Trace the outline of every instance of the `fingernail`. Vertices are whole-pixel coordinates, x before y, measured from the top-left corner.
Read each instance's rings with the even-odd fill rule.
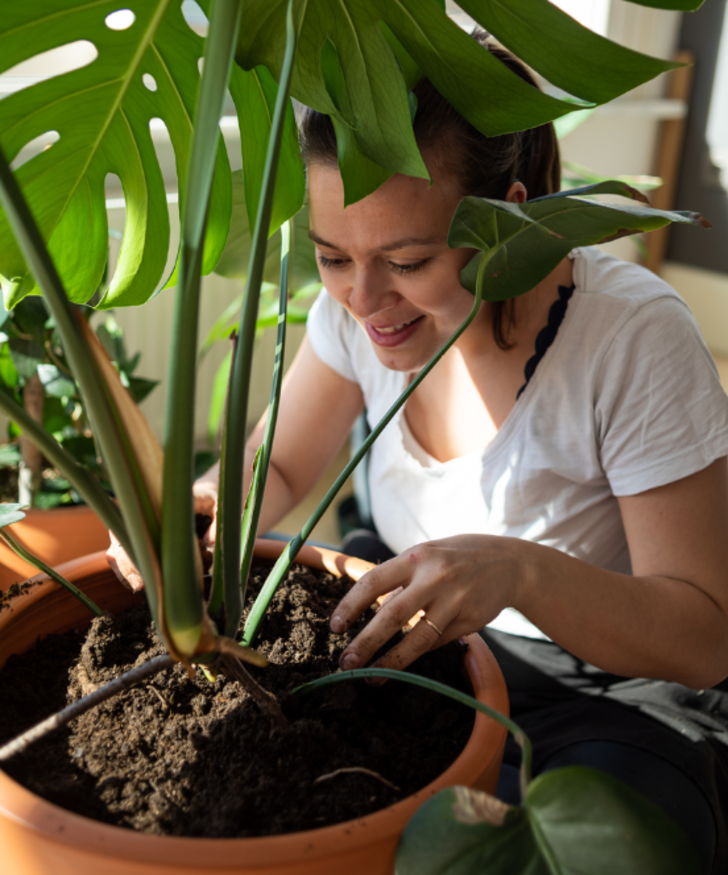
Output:
[[[344,656],[341,661],[341,668],[345,670],[352,670],[358,668],[360,665],[360,660],[358,656],[354,653],[349,653]]]
[[[332,631],[336,634],[341,634],[345,631],[346,627],[345,622],[342,617],[338,615],[334,615],[330,621],[330,627]]]

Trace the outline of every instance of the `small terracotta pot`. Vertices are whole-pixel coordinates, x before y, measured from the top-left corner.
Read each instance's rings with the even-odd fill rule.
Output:
[[[425,800],[446,786],[464,784],[495,791],[506,733],[498,724],[478,713],[470,740],[459,757],[438,779],[405,800],[366,817],[315,830],[279,836],[237,839],[200,839],[151,836],[100,823],[65,811],[39,798],[0,772],[0,852],[3,873],[10,875],[150,875],[352,875],[392,875],[397,841],[408,819]],[[10,654],[28,650],[40,636],[88,624],[88,611],[56,584],[48,580],[12,602],[12,609],[0,613],[0,666]],[[104,608],[115,612],[139,599],[119,585],[106,566],[102,552],[65,565],[60,571]],[[508,699],[504,681],[496,661],[479,635],[469,636],[465,663],[477,698],[507,715]],[[304,547],[297,560],[314,567],[357,578],[371,567],[368,563],[318,548]],[[284,545],[280,542],[260,541],[258,555],[276,557]]]
[[[10,532],[20,544],[50,566],[54,567],[70,560],[106,549],[109,544],[108,531],[96,514],[86,505],[54,508],[50,510],[30,509],[25,510],[26,518],[8,527]],[[37,574],[37,568],[22,559],[4,544],[0,542],[0,590],[7,590],[11,584]]]

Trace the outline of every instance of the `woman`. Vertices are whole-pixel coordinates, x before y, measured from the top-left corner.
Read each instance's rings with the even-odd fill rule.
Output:
[[[539,286],[507,305],[484,304],[472,324],[419,388],[373,447],[370,464],[373,516],[381,537],[395,556],[360,579],[335,611],[330,626],[341,633],[380,595],[396,593],[341,655],[342,668],[363,667],[409,618],[424,610],[424,619],[376,664],[402,669],[426,651],[478,629],[495,652],[509,685],[513,716],[534,740],[536,772],[575,762],[598,766],[627,781],[671,813],[696,845],[708,871],[724,871],[727,859],[722,805],[728,804],[728,711],[721,691],[708,690],[728,676],[728,401],[690,313],[675,293],[649,272],[589,249],[572,252]],[[416,137],[434,182],[396,175],[370,196],[344,209],[334,133],[328,118],[309,111],[301,124],[310,195],[311,231],[325,289],[309,317],[308,334],[285,381],[260,531],[273,527],[310,489],[344,442],[363,408],[374,424],[408,382],[460,325],[473,303],[458,279],[474,251],[447,247],[447,232],[455,207],[465,194],[519,202],[559,189],[558,151],[552,128],[488,139],[469,126],[426,81],[417,86]],[[196,484],[199,509],[215,509],[215,471]],[[501,791],[519,755],[508,748]],[[251,460],[263,434],[260,423],[247,445]],[[499,58],[531,82],[519,64],[499,51]]]

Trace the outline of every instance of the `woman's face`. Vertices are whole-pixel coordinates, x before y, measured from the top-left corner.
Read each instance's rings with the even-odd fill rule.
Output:
[[[314,165],[309,168],[310,234],[315,243],[322,280],[330,295],[343,305],[365,329],[381,362],[390,369],[406,372],[420,370],[459,326],[472,308],[473,296],[459,284],[459,273],[475,252],[471,249],[452,249],[446,244],[450,221],[461,196],[456,178],[445,175],[430,186],[426,180],[396,174],[370,196],[344,209],[343,184],[337,167]]]

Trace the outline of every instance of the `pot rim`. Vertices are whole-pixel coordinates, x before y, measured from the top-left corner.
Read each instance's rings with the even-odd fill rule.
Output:
[[[175,865],[183,870],[213,864],[220,869],[239,867],[243,859],[250,867],[280,865],[305,859],[314,860],[338,849],[391,841],[422,803],[443,788],[464,782],[469,774],[481,775],[490,761],[500,753],[507,730],[478,711],[469,741],[452,765],[430,784],[399,802],[364,817],[317,829],[272,836],[237,838],[203,838],[155,836],[92,820],[45,801],[10,778],[0,769],[0,813],[28,830],[60,844],[71,844],[84,851],[112,855],[117,858]],[[470,645],[463,658],[477,698],[504,714],[509,714],[507,690],[497,662],[481,637],[473,633],[462,639]],[[321,548],[304,545],[295,560],[339,575],[344,571],[355,579],[374,566],[361,560]],[[63,564],[57,568],[64,576],[77,579],[106,572],[113,576],[102,551]],[[43,574],[32,579],[41,581],[11,610],[13,619],[28,610],[47,595],[63,588]],[[256,553],[266,558],[275,558],[285,546],[284,542],[258,540]],[[12,810],[5,806],[9,797],[13,797]],[[0,624],[9,612],[0,613]]]

